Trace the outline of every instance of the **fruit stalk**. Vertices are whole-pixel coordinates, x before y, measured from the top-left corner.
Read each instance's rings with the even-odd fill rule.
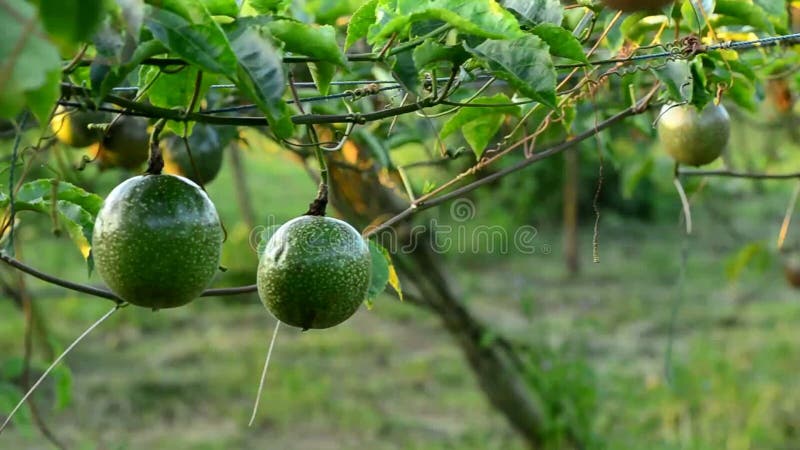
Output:
[[[320,168],[320,182],[316,199],[309,204],[309,210],[304,214],[314,216],[325,216],[328,202],[328,169],[323,150],[321,146],[316,132],[312,125],[308,127],[309,136],[312,142],[316,144],[314,148],[315,155]]]
[[[149,143],[149,153],[148,166],[145,173],[152,175],[161,175],[164,165],[164,161],[159,142],[159,137],[166,124],[166,120],[162,118],[156,122],[151,133]]]

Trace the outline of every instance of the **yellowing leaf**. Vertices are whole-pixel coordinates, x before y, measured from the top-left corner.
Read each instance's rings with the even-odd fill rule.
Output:
[[[389,259],[389,278],[388,283],[395,291],[397,293],[400,300],[403,301],[403,295],[398,276],[394,266]]]

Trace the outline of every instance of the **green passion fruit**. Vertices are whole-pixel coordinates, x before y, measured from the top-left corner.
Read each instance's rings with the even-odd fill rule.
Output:
[[[700,111],[692,105],[665,105],[658,120],[658,133],[661,144],[666,152],[679,163],[694,166],[698,166],[710,163],[719,157],[728,144],[730,137],[730,118],[724,106],[710,103]]]
[[[333,218],[314,216],[301,216],[290,221],[278,228],[267,243],[260,260],[257,275],[258,293],[265,306],[278,319],[286,324],[304,329],[322,329],[332,327],[345,321],[355,313],[366,297],[371,275],[371,262],[369,248],[364,238],[348,223]]]
[[[92,251],[97,271],[112,291],[124,300],[132,304],[157,309],[181,306],[196,298],[210,283],[219,265],[223,232],[216,209],[206,193],[190,179],[172,175],[143,175],[128,179],[112,190],[98,214],[93,231]]]
[[[131,170],[139,168],[147,160],[149,153],[149,141],[148,122],[146,118],[131,116],[122,116],[112,124],[102,141],[98,158],[101,168],[119,167]]]
[[[674,0],[602,0],[602,3],[608,7],[625,12],[650,11],[658,10],[669,4],[674,2]]]
[[[162,149],[165,164],[164,172],[184,176],[198,183],[203,184],[211,182],[217,175],[222,165],[225,144],[220,135],[213,127],[203,124],[196,124],[188,138],[188,143],[191,150],[191,158],[183,139],[176,135],[172,134],[161,139]]]
[[[98,142],[102,139],[103,133],[101,129],[89,129],[88,126],[93,123],[107,123],[111,121],[111,115],[107,112],[88,110],[72,110],[68,109],[63,106],[58,106],[51,122],[50,126],[58,141],[67,145],[78,148],[85,147]]]

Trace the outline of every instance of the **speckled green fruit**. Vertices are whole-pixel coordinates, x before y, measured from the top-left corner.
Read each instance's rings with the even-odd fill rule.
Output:
[[[103,149],[97,154],[101,168],[119,167],[131,170],[139,168],[147,160],[149,153],[149,143],[148,120],[141,117],[129,116],[121,116],[108,130],[101,144]]]
[[[194,183],[182,177],[171,175],[143,175],[126,180],[115,188],[105,200],[96,220],[93,232],[92,249],[96,270],[114,293],[131,304],[157,309],[181,306],[196,298],[210,283],[219,265],[223,233],[217,211],[208,196]]]
[[[652,11],[657,10],[675,1],[673,0],[602,0],[602,3],[611,8],[626,12],[647,11]]]
[[[710,103],[701,111],[691,105],[665,105],[662,109],[658,124],[659,139],[664,150],[679,163],[694,166],[706,165],[718,158],[726,147],[730,138],[730,118],[724,106]]]
[[[110,114],[101,111],[81,110],[70,110],[60,105],[56,110],[50,125],[50,126],[59,141],[69,146],[78,148],[85,147],[100,141],[103,135],[103,131],[99,129],[89,130],[88,125],[94,123],[109,123],[112,118]]]
[[[189,147],[191,151],[191,159],[182,138],[174,134],[161,138],[162,150],[165,164],[164,172],[184,176],[198,183],[206,184],[212,181],[217,175],[222,165],[224,145],[218,132],[211,126],[203,124],[196,124],[193,128],[192,133],[188,138]]]
[[[258,293],[263,303],[274,316],[284,323],[305,329],[324,329],[340,324],[353,315],[365,299],[371,276],[371,262],[369,249],[365,240],[351,225],[337,219],[313,216],[301,216],[290,221],[280,227],[269,240],[261,256],[257,277]]]

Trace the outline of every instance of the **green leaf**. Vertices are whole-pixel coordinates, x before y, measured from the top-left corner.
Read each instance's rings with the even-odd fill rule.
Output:
[[[379,163],[379,167],[390,169],[395,168],[389,154],[388,144],[385,140],[378,137],[373,132],[367,131],[362,128],[356,128],[352,135],[352,137],[358,145],[363,145],[368,149],[372,158]]]
[[[239,7],[237,4],[236,0],[200,0],[201,2],[212,16],[226,16],[236,18],[239,13]]]
[[[625,18],[620,26],[621,35],[634,42],[638,43],[651,33],[655,34],[660,29],[662,25],[659,21],[645,20],[644,19],[652,14],[648,12],[637,12],[630,14]]]
[[[41,179],[24,184],[13,199],[16,211],[32,211],[50,215],[56,214],[59,226],[64,226],[70,236],[86,259],[91,265],[90,256],[91,239],[95,218],[102,204],[102,198],[69,183],[51,179]],[[9,207],[10,198],[0,193],[0,208]],[[56,202],[54,206],[53,201],[54,194]]]
[[[55,183],[55,191],[56,199],[75,204],[85,210],[94,218],[101,208],[103,201],[102,197],[98,196],[70,183],[53,179],[40,179],[23,184],[15,196],[15,201],[28,202],[34,202],[42,200],[51,200],[53,193]],[[1,196],[0,201],[4,201]]]
[[[437,187],[436,183],[429,180],[425,180],[423,185],[422,194],[423,195],[425,195],[431,192]]]
[[[12,380],[20,378],[23,373],[25,365],[25,360],[19,356],[9,356],[0,362],[0,380]]]
[[[238,69],[238,75],[235,79],[238,88],[255,102],[266,116],[270,126],[278,137],[288,137],[293,133],[293,127],[289,111],[282,97],[286,87],[286,83],[281,60],[273,44],[269,33],[260,27],[240,27],[231,34],[232,47],[239,62]]]
[[[33,101],[36,117],[44,122],[42,102],[51,97],[54,87],[58,89],[58,80],[52,74],[61,70],[61,59],[55,46],[45,38],[33,6],[22,0],[5,0],[2,7],[3,12],[0,16],[0,28],[2,35],[0,42],[0,103],[0,118],[14,118],[25,106],[27,101]]]
[[[536,36],[527,35],[513,40],[488,40],[473,48],[467,48],[486,68],[493,76],[505,80],[522,94],[554,109],[556,105],[556,76],[548,45]]]
[[[379,0],[370,0],[359,7],[353,14],[350,19],[348,24],[345,43],[344,50],[348,49],[360,39],[366,37],[370,26],[376,21],[376,6]]]
[[[742,248],[734,255],[727,260],[725,266],[725,271],[727,276],[730,281],[738,281],[746,268],[751,267],[762,271],[769,266],[770,260],[770,255],[763,243],[755,242],[747,245]]]
[[[374,13],[375,19],[373,24],[369,26],[367,34],[367,43],[376,46],[383,43],[388,40],[388,37],[379,36],[387,25],[391,22],[398,20],[402,20],[402,16],[397,12],[397,0],[379,0]],[[405,17],[405,23],[401,24],[401,28],[410,25],[409,17]]]
[[[369,43],[374,43],[395,33],[401,33],[412,23],[417,21],[438,20],[445,22],[464,33],[492,39],[501,39],[519,37],[523,34],[517,21],[511,13],[503,8],[494,0],[397,0],[397,16],[387,22],[376,35],[369,37]]]
[[[763,9],[778,34],[786,34],[789,32],[788,27],[788,13],[785,0],[754,0],[756,5]]]
[[[336,70],[336,66],[330,63],[324,62],[319,62],[315,63],[307,63],[313,80],[316,85],[319,92],[323,95],[328,95],[330,85]]]
[[[372,268],[370,284],[368,289],[367,300],[374,300],[379,294],[383,292],[389,280],[389,266],[391,261],[386,250],[381,246],[369,239],[369,247],[372,264]]]
[[[50,116],[54,109],[54,107],[61,94],[60,88],[61,74],[61,70],[54,70],[47,73],[46,77],[46,81],[40,88],[24,93],[28,107],[40,123],[48,123]]]
[[[702,109],[706,104],[714,99],[707,89],[708,84],[702,58],[697,58],[690,64],[691,80],[691,103],[699,109]]]
[[[774,28],[766,12],[760,6],[741,0],[717,0],[715,14],[723,16],[735,18],[744,25],[749,25],[757,29],[770,33],[774,33]]]
[[[755,82],[757,78],[757,75],[752,66],[748,64],[744,63],[740,60],[727,60],[723,62],[732,70],[752,82]]]
[[[152,34],[170,50],[193,64],[200,66],[203,70],[224,75],[231,79],[236,79],[237,67],[236,57],[225,34],[202,4],[198,2],[183,2],[176,0],[155,1],[161,7],[149,7],[145,22]]]
[[[653,69],[654,73],[667,89],[670,99],[676,102],[684,102],[690,99],[692,87],[692,80],[689,65],[687,61],[679,60],[674,61],[668,61],[664,66]]]
[[[512,11],[526,22],[533,24],[538,24],[547,23],[555,25],[560,25],[563,19],[563,7],[558,0],[503,0],[503,6]]]
[[[518,116],[520,112],[520,107],[508,105],[510,101],[505,94],[498,94],[491,97],[482,97],[475,99],[474,104],[499,105],[491,107],[463,107],[444,124],[440,134],[440,138],[445,138],[457,131],[461,130],[467,142],[480,159],[489,142],[500,128],[507,114]]]
[[[623,197],[626,199],[631,199],[640,183],[652,175],[654,168],[654,159],[649,152],[645,158],[637,158],[635,159],[632,167],[624,172],[622,191]]]
[[[72,399],[72,372],[68,365],[64,364],[60,364],[54,369],[52,374],[56,399],[55,410],[62,410],[69,406]]]
[[[177,108],[185,110],[189,105],[194,94],[197,77],[199,70],[196,66],[189,66],[175,73],[166,73],[154,66],[141,66],[139,72],[139,84],[140,90],[149,85],[150,87],[147,91],[147,97],[154,106],[166,108]],[[182,122],[168,121],[166,126],[179,136],[183,134],[186,123]],[[198,93],[198,99],[204,98],[210,87],[211,83],[210,77],[206,76],[202,80]],[[188,133],[191,133],[192,124],[190,121]]]
[[[420,70],[424,70],[442,62],[447,62],[451,63],[453,67],[457,67],[464,63],[470,56],[461,45],[448,46],[440,44],[433,39],[427,39],[420,45],[415,48],[412,55],[416,67]]]
[[[394,76],[402,85],[407,92],[414,92],[416,93],[420,83],[420,71],[416,66],[410,52],[402,52],[387,59],[387,63],[391,69]]]
[[[543,40],[547,44],[552,55],[588,64],[589,60],[585,54],[581,44],[573,34],[560,26],[548,23],[543,23],[534,27],[531,31]]]
[[[245,0],[242,6],[240,14],[242,16],[253,16],[257,15],[282,14],[288,9],[291,4],[291,0]]]
[[[139,45],[131,56],[129,60],[122,64],[118,64],[110,65],[102,59],[97,59],[92,63],[91,70],[91,85],[94,99],[99,104],[111,90],[122,82],[146,59],[166,52],[167,50],[161,42],[154,40],[150,40]]]
[[[63,49],[68,51],[77,44],[87,41],[97,28],[106,13],[106,1],[102,0],[39,0],[39,14],[44,28],[55,42]]]
[[[726,93],[728,98],[732,99],[737,105],[752,112],[758,112],[758,104],[756,94],[756,90],[754,84],[749,80],[737,73],[733,76],[733,80],[730,87]]]
[[[273,36],[285,44],[284,49],[289,52],[301,54],[344,67],[346,63],[345,58],[337,43],[335,29],[329,25],[314,26],[291,20],[276,20],[267,24],[268,29]]]
[[[0,380],[0,411],[11,411],[22,398],[23,393],[16,385]],[[34,429],[31,414],[29,408],[20,408],[14,417],[13,422],[16,429],[25,437],[30,438],[34,435]]]
[[[694,31],[705,29],[707,25],[707,19],[710,19],[715,10],[716,0],[690,0],[682,2],[680,10],[682,17],[688,27]]]

